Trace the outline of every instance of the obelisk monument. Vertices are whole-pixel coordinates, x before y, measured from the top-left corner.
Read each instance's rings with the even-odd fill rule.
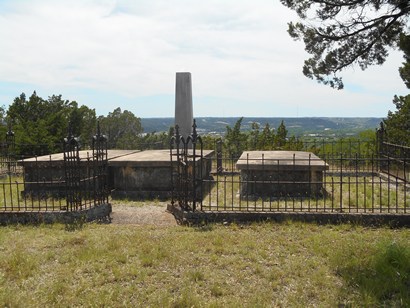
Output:
[[[175,104],[175,125],[178,125],[180,135],[186,139],[192,132],[193,118],[192,90],[191,73],[187,72],[176,72],[176,81]]]

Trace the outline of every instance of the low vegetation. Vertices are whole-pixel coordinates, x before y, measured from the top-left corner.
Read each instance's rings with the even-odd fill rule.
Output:
[[[204,190],[210,190],[203,199],[203,210],[240,210],[251,211],[255,210],[270,211],[280,210],[285,211],[314,211],[319,212],[323,211],[360,212],[387,212],[398,213],[409,212],[410,208],[410,202],[409,193],[402,184],[393,186],[378,177],[341,177],[325,176],[323,183],[323,188],[322,193],[308,197],[307,195],[295,196],[284,196],[280,198],[271,197],[257,198],[252,194],[246,195],[246,190],[242,196],[239,194],[241,185],[246,185],[241,180],[239,175],[232,174],[228,176],[222,176],[216,175],[213,180],[207,181]],[[273,181],[267,181],[263,183],[258,184],[268,187],[279,183]],[[307,182],[303,185],[309,186]],[[313,182],[312,187],[317,183]],[[280,184],[284,187],[287,184]],[[252,180],[248,183],[252,184]]]
[[[63,225],[25,226],[0,227],[0,305],[8,307],[27,306],[131,306],[189,307],[326,306],[348,305],[357,306],[410,306],[410,230],[380,228],[374,229],[351,225],[325,226],[289,222],[283,224],[263,223],[247,225],[205,225],[197,228],[177,226],[165,227],[122,225],[79,224],[70,229]]]

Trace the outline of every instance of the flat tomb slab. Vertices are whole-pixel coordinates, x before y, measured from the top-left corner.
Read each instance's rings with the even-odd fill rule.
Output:
[[[171,195],[172,187],[171,176],[172,168],[177,162],[171,162],[170,150],[149,150],[145,151],[129,150],[108,150],[107,154],[108,160],[108,180],[109,188],[113,191],[113,196],[133,198],[167,198]],[[57,194],[65,189],[63,181],[65,175],[64,164],[64,153],[57,153],[55,154],[26,159],[19,162],[23,167],[25,180],[27,184],[25,190],[27,193],[44,191],[50,193]],[[203,150],[204,160],[197,160],[196,165],[198,167],[202,166],[202,173],[197,173],[205,176],[211,172],[211,159],[206,159],[213,155],[214,151],[210,150]],[[88,174],[87,164],[87,160],[92,157],[92,150],[83,150],[79,151],[80,161],[80,167],[84,174]]]
[[[54,154],[46,155],[42,156],[29,158],[21,160],[20,163],[23,165],[27,165],[31,163],[35,163],[42,162],[53,164],[64,163],[64,153],[56,153]],[[129,155],[136,153],[141,152],[140,150],[107,150],[107,158],[109,161],[117,158]],[[92,150],[80,150],[79,155],[80,161],[84,161],[92,157],[93,153]]]
[[[154,198],[165,199],[171,197],[172,187],[172,183],[171,174],[176,167],[177,161],[171,161],[170,150],[148,150],[113,159],[109,163],[109,173],[110,185],[113,189],[113,197],[126,197],[131,199],[150,198]],[[204,160],[197,158],[195,164],[196,168],[202,168],[202,172],[198,171],[198,175],[205,177],[211,172],[212,164],[212,160],[208,159],[215,153],[211,150],[203,150]]]
[[[122,166],[126,165],[144,167],[156,167],[171,166],[170,155],[170,150],[146,150],[137,152],[127,155],[121,156],[114,158],[109,161],[109,166]],[[213,156],[214,150],[203,150],[203,154],[204,158]],[[197,155],[200,152],[197,150]]]
[[[237,161],[236,166],[240,173],[241,177],[240,194],[242,198],[255,197],[298,197],[315,195],[319,195],[323,193],[323,172],[329,168],[327,164],[313,153],[300,151],[245,151]]]
[[[258,170],[313,170],[311,169],[322,171],[328,169],[328,165],[321,159],[311,152],[299,151],[244,151],[236,164],[237,169],[241,170],[245,169]]]

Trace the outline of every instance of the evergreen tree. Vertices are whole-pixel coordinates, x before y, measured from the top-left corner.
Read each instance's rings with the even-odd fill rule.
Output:
[[[95,132],[95,111],[83,106],[79,108],[77,103],[62,99],[61,95],[52,95],[47,100],[41,99],[34,90],[32,95],[27,99],[24,93],[14,99],[7,112],[8,123],[12,128],[15,133],[16,144],[19,150],[21,155],[44,155],[62,150],[62,144],[63,140],[67,135],[69,121],[72,121],[72,127],[74,131],[74,135],[84,137],[83,142],[88,143],[91,137]]]
[[[23,92],[19,97],[16,97],[13,103],[8,109],[7,116],[15,133],[16,143],[27,145],[26,149],[41,145],[41,148],[37,148],[34,152],[30,149],[30,151],[23,150],[24,154],[30,153],[39,155],[61,150],[61,144],[66,132],[67,126],[67,101],[63,101],[60,96],[51,96],[47,101],[38,96],[35,90],[28,100]]]
[[[258,123],[254,122],[251,125],[251,131],[249,134],[249,142],[248,149],[253,150],[257,150],[259,146],[260,138],[260,130],[259,132],[260,127]]]
[[[395,112],[389,110],[387,117],[384,121],[387,132],[387,139],[389,142],[401,144],[410,145],[410,95],[402,96],[398,96],[396,95],[392,101],[396,108]],[[399,69],[400,75],[407,87],[410,88],[410,35],[406,35],[402,34],[400,38],[400,48],[403,52],[405,61]]]
[[[235,124],[233,128],[232,128],[228,126],[226,127],[227,131],[225,135],[225,141],[226,141],[225,145],[226,145],[229,156],[235,158],[239,158],[242,153],[246,148],[247,144],[247,136],[245,133],[241,132],[241,125],[243,118],[242,116]]]
[[[410,95],[405,96],[395,96],[393,102],[397,109],[393,112],[389,110],[387,118],[384,121],[386,127],[387,135],[387,141],[393,143],[406,145],[410,146]]]
[[[279,126],[278,127],[277,132],[275,138],[275,147],[279,149],[284,147],[286,145],[287,139],[288,130],[287,130],[283,120],[282,120]]]
[[[303,69],[304,75],[335,88],[342,89],[343,85],[342,79],[336,75],[347,67],[356,65],[363,69],[375,64],[381,65],[388,55],[388,48],[395,48],[398,44],[400,35],[408,31],[408,20],[410,12],[410,0],[368,0],[364,1],[350,0],[343,1],[339,0],[281,0],[282,4],[297,12],[302,21],[289,24],[288,32],[294,39],[303,40],[306,51],[313,56],[306,60]]]
[[[84,105],[78,108],[78,102],[72,101],[74,102],[69,103],[69,122],[71,126],[73,135],[80,138],[83,143],[87,143],[91,142],[92,138],[96,132],[97,120],[96,116],[95,109],[91,109]],[[106,132],[102,132],[103,134]]]
[[[271,129],[269,123],[266,123],[261,135],[258,148],[260,150],[272,150],[274,146],[274,142],[275,138],[274,129]]]
[[[141,124],[140,118],[136,117],[132,112],[126,110],[122,111],[118,106],[114,111],[109,113],[106,117],[100,116],[99,118],[101,129],[104,133],[108,135],[108,144],[109,148],[124,149],[137,149],[139,144],[141,135],[143,131]]]

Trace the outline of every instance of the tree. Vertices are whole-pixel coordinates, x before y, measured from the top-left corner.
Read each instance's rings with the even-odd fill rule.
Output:
[[[8,129],[7,124],[6,113],[6,109],[4,105],[2,106],[0,106],[0,135],[1,135],[0,139],[5,138],[6,133]]]
[[[404,0],[281,0],[282,4],[297,12],[303,22],[289,23],[288,33],[295,39],[304,41],[306,51],[313,56],[306,60],[303,69],[304,75],[319,82],[329,85],[334,88],[343,89],[342,78],[336,74],[348,67],[356,65],[363,69],[375,64],[382,65],[388,55],[388,49],[398,47],[400,35],[408,30],[407,24],[410,12],[410,1]]]
[[[396,95],[392,101],[396,108],[395,112],[389,111],[387,117],[384,121],[387,132],[387,141],[394,143],[410,145],[410,95],[404,96],[398,96]],[[410,88],[410,35],[401,34],[399,48],[403,51],[405,61],[399,69],[400,75],[407,87]]]
[[[87,143],[91,142],[92,138],[96,132],[96,125],[97,121],[95,109],[91,109],[86,106],[82,105],[81,107],[78,107],[78,104],[75,100],[68,104],[69,110],[69,122],[71,126],[73,135],[79,137],[83,143]]]
[[[387,135],[387,141],[398,144],[410,145],[410,95],[405,96],[395,96],[393,102],[396,107],[396,112],[389,111],[387,117],[384,121],[386,127]]]
[[[107,117],[101,116],[99,118],[101,128],[102,132],[108,135],[108,142],[109,148],[128,149],[137,149],[139,142],[139,138],[143,130],[141,123],[140,118],[136,117],[132,112],[125,110],[122,112],[121,108],[117,107],[114,111],[109,113]]]
[[[273,127],[271,130],[269,123],[266,123],[264,128],[261,134],[258,146],[259,150],[272,150],[274,146],[275,134]]]
[[[403,53],[403,55],[405,62],[402,63],[403,66],[399,68],[399,72],[402,79],[407,87],[408,88],[410,88],[410,35],[402,34],[401,34],[400,38],[399,47]]]
[[[24,93],[17,97],[7,111],[7,116],[16,136],[16,143],[25,144],[30,148],[41,145],[41,149],[37,148],[34,152],[30,149],[28,153],[25,149],[22,154],[47,154],[61,148],[60,145],[66,133],[67,123],[67,117],[68,111],[66,108],[69,101],[62,101],[61,96],[52,96],[47,100],[42,99],[34,91],[27,101]]]
[[[245,148],[246,148],[247,144],[247,135],[243,132],[241,132],[241,125],[243,118],[242,116],[240,119],[238,119],[233,128],[232,128],[228,126],[226,127],[227,131],[225,135],[226,145],[229,155],[234,158],[239,158]]]
[[[259,132],[260,127],[259,123],[255,122],[252,122],[251,127],[251,131],[249,134],[249,144],[248,148],[252,150],[257,150],[258,148],[260,136],[260,130]]]
[[[275,147],[278,148],[282,148],[286,145],[287,141],[287,138],[288,130],[287,130],[283,120],[282,120],[279,126],[278,127],[277,132],[275,138]]]
[[[20,154],[41,155],[63,150],[62,149],[62,140],[67,136],[69,120],[71,122],[74,135],[80,137],[82,142],[86,143],[90,142],[92,136],[95,132],[96,120],[95,111],[85,106],[78,107],[77,103],[62,99],[62,95],[52,95],[45,100],[37,95],[35,90],[32,95],[27,99],[24,93],[14,99],[7,112],[7,124],[11,125],[16,137],[16,144],[20,145],[23,144],[28,145],[20,148]]]

